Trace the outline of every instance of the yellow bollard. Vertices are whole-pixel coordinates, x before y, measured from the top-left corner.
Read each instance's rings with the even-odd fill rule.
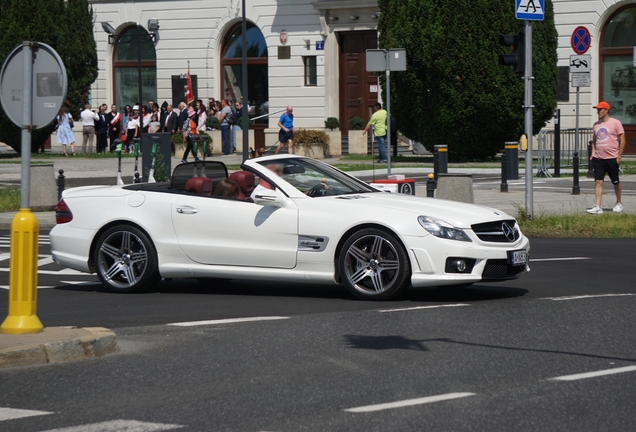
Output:
[[[29,208],[21,208],[12,221],[11,230],[10,259],[10,269],[9,312],[0,329],[2,334],[25,334],[42,332],[43,326],[36,314],[37,304],[37,279],[38,243],[39,227],[37,219]]]

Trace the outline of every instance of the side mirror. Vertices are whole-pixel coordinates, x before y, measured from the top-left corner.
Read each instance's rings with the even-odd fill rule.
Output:
[[[258,205],[265,206],[282,207],[284,202],[285,196],[281,191],[277,190],[270,190],[264,191],[258,193],[253,197],[254,203]]]

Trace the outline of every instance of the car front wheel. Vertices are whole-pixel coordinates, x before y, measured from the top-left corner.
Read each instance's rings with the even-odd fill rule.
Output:
[[[395,296],[410,284],[410,265],[408,257],[400,242],[393,235],[378,229],[371,228],[361,230],[353,234],[345,243],[339,258],[339,268],[341,277],[345,285],[352,294],[361,299],[370,300],[386,300]]]
[[[135,227],[124,225],[119,225],[111,228],[101,235],[96,245],[94,254],[98,276],[101,282],[112,291],[123,293],[143,291],[155,287],[160,280],[156,250],[147,235]]]

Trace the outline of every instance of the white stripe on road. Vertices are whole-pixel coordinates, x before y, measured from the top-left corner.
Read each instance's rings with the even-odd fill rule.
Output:
[[[632,293],[622,293],[620,294],[608,294],[590,295],[568,296],[557,297],[541,298],[545,300],[561,301],[592,298],[609,297],[632,296],[636,295]]]
[[[172,430],[185,427],[186,426],[172,424],[150,423],[131,420],[114,420],[104,422],[80,425],[76,426],[47,430],[41,432],[148,432]]]
[[[418,405],[437,402],[461,398],[477,395],[474,393],[450,393],[435,396],[431,396],[388,403],[358,407],[354,408],[346,409],[343,411],[356,413],[371,412],[395,408]]]
[[[166,325],[187,327],[192,326],[210,325],[249,322],[260,321],[281,320],[290,319],[290,317],[271,316],[269,317],[250,317],[246,318],[224,319],[217,320],[197,321],[190,322],[172,323]]]
[[[41,411],[20,409],[8,408],[4,408],[0,407],[0,421],[4,421],[28,417],[44,415],[53,414],[53,412],[49,412]]]
[[[590,257],[566,257],[562,258],[550,258],[538,259],[530,258],[530,262],[536,262],[555,261],[560,261],[581,260],[588,260],[593,259]]]
[[[444,308],[453,307],[470,306],[469,304],[448,304],[444,305],[423,306],[408,308],[393,309],[381,310],[377,311],[383,313],[389,312],[406,311],[408,311],[425,309],[429,309]]]
[[[77,285],[83,286],[96,285],[101,285],[101,281],[60,281],[60,284]]]
[[[55,288],[55,286],[38,286],[37,289],[48,289]],[[8,285],[0,285],[0,289],[10,290],[10,286]]]
[[[550,378],[550,380],[566,381],[571,381],[590,378],[608,375],[618,374],[623,373],[636,371],[636,366],[628,366],[626,367],[617,368],[611,369],[603,370],[592,372],[568,375],[558,377]]]

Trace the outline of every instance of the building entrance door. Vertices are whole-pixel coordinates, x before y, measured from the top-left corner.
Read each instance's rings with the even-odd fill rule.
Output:
[[[339,87],[340,113],[340,130],[345,133],[349,131],[349,121],[354,117],[361,117],[365,122],[369,120],[371,109],[378,100],[379,84],[375,73],[366,71],[366,49],[377,49],[377,31],[357,31],[355,32],[339,32],[339,74],[340,78]]]

